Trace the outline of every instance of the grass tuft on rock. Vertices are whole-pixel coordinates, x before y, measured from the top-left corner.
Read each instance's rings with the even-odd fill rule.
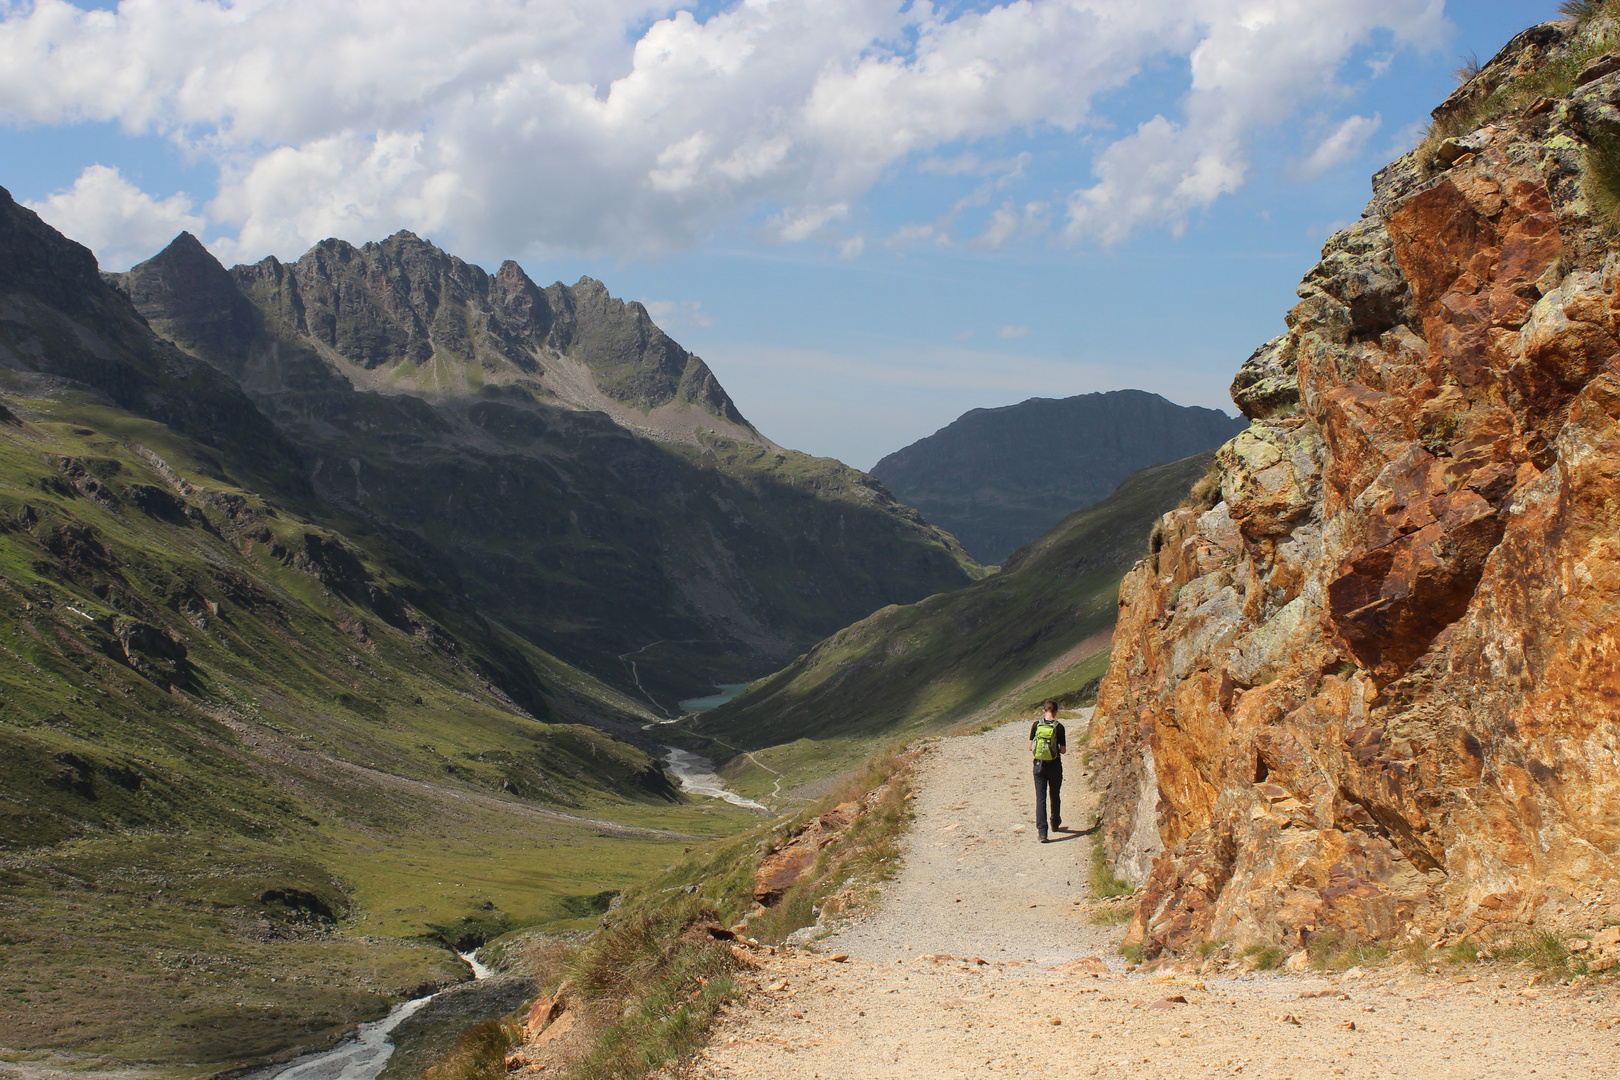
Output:
[[[422,1080],[500,1080],[506,1073],[505,1057],[507,1052],[519,1039],[521,1028],[514,1023],[498,1020],[486,1020],[463,1032],[458,1036],[454,1047],[444,1060],[424,1071]]]
[[[1112,906],[1095,909],[1088,916],[1089,921],[1094,925],[1105,927],[1117,926],[1129,921],[1132,912],[1129,907]]]
[[[1611,136],[1597,139],[1582,154],[1582,184],[1590,209],[1591,216],[1612,235],[1620,235],[1620,137]]]
[[[1261,971],[1273,970],[1281,965],[1284,958],[1283,950],[1278,945],[1263,946],[1256,943],[1246,948],[1243,953],[1244,958],[1252,958],[1254,970]]]
[[[1550,975],[1586,974],[1587,962],[1575,958],[1569,950],[1565,936],[1548,929],[1533,929],[1523,933],[1504,946],[1495,948],[1490,958],[1502,961],[1517,961]]]
[[[1343,971],[1353,968],[1375,965],[1386,961],[1391,953],[1386,945],[1347,940],[1330,934],[1312,938],[1307,947],[1309,959],[1312,967],[1320,970]]]
[[[1579,27],[1609,12],[1613,5],[1613,0],[1562,0],[1557,9],[1560,14],[1569,18]]]
[[[1433,175],[1439,170],[1434,157],[1444,140],[1465,135],[1507,114],[1524,109],[1541,98],[1558,99],[1568,96],[1575,89],[1575,80],[1588,63],[1620,43],[1620,21],[1615,20],[1614,0],[1583,0],[1575,5],[1583,9],[1583,14],[1575,16],[1577,32],[1562,53],[1527,72],[1510,76],[1492,86],[1488,77],[1475,92],[1429,125],[1415,153],[1426,174]],[[1482,74],[1488,74],[1489,66],[1472,74],[1464,83],[1475,81]],[[1587,29],[1601,15],[1608,24]]]
[[[1100,898],[1111,898],[1129,896],[1134,890],[1130,884],[1117,877],[1109,866],[1101,843],[1093,845],[1092,859],[1089,878],[1093,896]]]

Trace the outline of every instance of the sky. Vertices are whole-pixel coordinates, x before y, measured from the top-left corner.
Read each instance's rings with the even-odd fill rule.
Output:
[[[290,261],[328,235],[363,244],[406,228],[486,270],[514,258],[542,285],[588,275],[648,309],[668,334],[705,359],[750,421],[779,443],[864,468],[974,408],[1131,387],[1236,414],[1226,390],[1242,359],[1275,334],[1326,237],[1360,216],[1374,171],[1413,146],[1464,56],[1487,60],[1520,29],[1557,16],[1555,0],[709,0],[681,5],[634,0],[146,0],[105,3],[0,0],[0,186],[96,254],[104,270],[125,270],[189,229],[227,266],[273,256]]]

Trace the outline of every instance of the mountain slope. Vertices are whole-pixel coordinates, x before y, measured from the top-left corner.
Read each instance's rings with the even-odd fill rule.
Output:
[[[883,458],[871,471],[899,498],[957,537],[976,560],[997,565],[1014,550],[1042,536],[1069,512],[1102,500],[1133,471],[1217,447],[1248,424],[1212,409],[1178,406],[1156,395],[1132,389],[1057,399],[1034,398],[1009,407],[972,410],[934,434]]]
[[[300,455],[227,375],[154,337],[132,305],[97,275],[90,254],[0,198],[0,670],[0,955],[11,995],[0,1017],[0,1047],[72,1067],[137,1063],[208,1074],[276,1059],[331,1039],[420,986],[465,977],[443,944],[572,915],[579,897],[625,886],[664,865],[685,834],[726,831],[734,815],[684,806],[640,733],[646,708],[484,618],[389,535],[315,496]]]
[[[703,363],[662,334],[639,304],[619,302],[594,280],[539,289],[510,261],[492,276],[405,232],[362,248],[326,240],[292,265],[272,259],[227,271],[185,234],[158,256],[116,278],[157,329],[239,380],[307,459],[314,488],[412,548],[451,588],[523,636],[606,679],[640,691],[658,708],[781,662],[825,634],[880,607],[967,584],[978,570],[957,544],[855,469],[779,448],[748,425]]]
[[[1050,680],[1108,648],[1107,637],[1114,624],[1119,579],[1148,549],[1149,529],[1161,513],[1181,502],[1214,460],[1211,452],[1133,473],[1108,499],[1070,515],[1037,542],[1014,553],[1000,572],[957,592],[933,596],[913,605],[884,609],[826,639],[781,671],[755,683],[736,699],[683,725],[693,732],[741,750],[773,746],[804,738],[820,739],[905,733],[949,724],[1019,688],[1051,689]]]

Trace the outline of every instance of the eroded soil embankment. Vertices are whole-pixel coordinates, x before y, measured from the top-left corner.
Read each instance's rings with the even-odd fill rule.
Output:
[[[905,842],[906,864],[872,915],[819,944],[819,952],[780,950],[746,977],[755,990],[723,1020],[690,1074],[707,1080],[869,1077],[1070,1076],[1426,1077],[1610,1077],[1620,1040],[1620,997],[1612,981],[1529,987],[1533,970],[1502,965],[1469,965],[1441,978],[1400,967],[1375,968],[1358,975],[1138,975],[1127,973],[1114,951],[1118,931],[1093,926],[1083,914],[1091,840],[1081,836],[1042,846],[1034,840],[1024,720],[981,735],[944,740],[918,766],[915,822]],[[1068,823],[1089,826],[1096,801],[1073,757],[1068,768]]]

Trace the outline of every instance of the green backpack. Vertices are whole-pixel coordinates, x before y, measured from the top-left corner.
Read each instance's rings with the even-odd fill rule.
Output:
[[[1057,722],[1042,719],[1036,726],[1034,736],[1034,758],[1038,761],[1053,761],[1057,758],[1056,743]]]

